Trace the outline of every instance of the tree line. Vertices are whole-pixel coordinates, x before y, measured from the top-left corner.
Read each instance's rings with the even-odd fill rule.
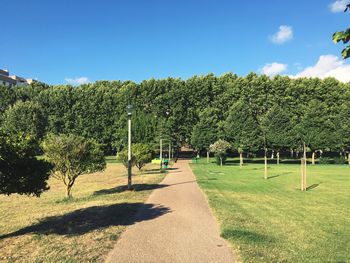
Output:
[[[335,151],[344,154],[350,150],[349,134],[350,96],[350,85],[342,83],[331,77],[323,80],[316,78],[310,79],[306,78],[294,79],[287,77],[277,76],[272,79],[264,75],[250,74],[244,77],[229,73],[218,77],[212,74],[192,77],[186,80],[170,78],[158,80],[154,79],[143,81],[139,84],[129,81],[100,81],[75,87],[67,85],[59,86],[51,86],[40,83],[31,86],[14,88],[0,87],[0,122],[2,129],[14,133],[20,132],[32,135],[38,143],[48,133],[75,134],[89,139],[93,139],[102,144],[106,154],[112,154],[125,148],[127,141],[126,113],[125,109],[128,104],[133,104],[135,109],[132,116],[133,126],[133,143],[154,144],[154,150],[158,149],[157,143],[160,137],[172,138],[173,145],[190,145],[201,151],[209,150],[209,145],[221,138],[232,143],[234,150],[240,153],[255,153],[259,151],[273,150],[277,153],[286,150],[293,152],[300,151],[304,143],[310,152],[323,151]]]

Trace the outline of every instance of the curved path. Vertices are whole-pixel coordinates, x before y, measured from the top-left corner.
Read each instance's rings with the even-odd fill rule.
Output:
[[[142,221],[142,218],[149,218],[147,210],[140,210],[137,215],[138,219],[136,224],[129,226],[119,239],[115,247],[108,256],[106,262],[121,262],[125,263],[132,262],[189,262],[193,263],[208,262],[235,262],[234,257],[226,241],[219,236],[219,227],[210,210],[207,202],[202,192],[197,184],[196,179],[189,166],[187,160],[179,160],[172,168],[161,184],[161,187],[153,191],[146,203],[159,207],[169,209],[168,212],[154,219]]]

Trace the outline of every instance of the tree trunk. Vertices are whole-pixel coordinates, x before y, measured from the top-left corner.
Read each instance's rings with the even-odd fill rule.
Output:
[[[278,151],[276,155],[277,159],[277,165],[279,165],[280,161],[280,154]]]
[[[348,163],[350,166],[350,153],[348,153]]]
[[[291,150],[291,158],[295,157],[294,156],[294,152],[292,148]]]
[[[264,170],[264,179],[267,179],[267,150],[265,147],[264,162],[264,167],[265,165]]]
[[[66,192],[67,190],[67,198],[70,199],[73,197],[72,194],[71,189],[72,191],[72,185],[68,184],[67,187]]]
[[[301,191],[304,191],[304,158],[301,158],[301,189],[300,187]]]
[[[305,186],[307,185],[306,178],[306,168],[307,164],[306,153],[306,146],[304,142],[303,149],[303,153],[301,169],[302,180],[301,185],[301,189],[302,191],[306,191],[307,187]]]
[[[313,150],[312,155],[312,165],[315,165],[315,153]]]
[[[274,150],[272,150],[271,159],[274,159]]]
[[[223,165],[223,161],[221,156],[220,159],[221,167]]]
[[[209,163],[209,151],[207,151],[207,163]]]
[[[243,154],[244,153],[240,152],[240,167],[244,166],[243,165]]]

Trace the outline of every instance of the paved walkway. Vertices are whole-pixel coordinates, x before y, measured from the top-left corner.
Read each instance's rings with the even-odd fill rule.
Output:
[[[118,241],[115,247],[108,256],[107,262],[121,262],[126,263],[131,262],[135,263],[144,262],[189,262],[193,263],[210,262],[234,262],[234,257],[226,241],[219,236],[219,228],[217,223],[213,217],[203,194],[199,187],[187,161],[180,160],[173,166],[173,170],[166,177],[162,183],[164,186],[153,191],[146,203],[156,207],[169,208],[168,212],[157,217],[151,220],[146,220],[153,217],[147,214],[147,210],[140,210],[137,216],[138,219],[136,224],[129,226]],[[141,218],[145,218],[144,222]]]

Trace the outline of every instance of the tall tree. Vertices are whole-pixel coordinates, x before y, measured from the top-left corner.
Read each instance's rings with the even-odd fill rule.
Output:
[[[277,164],[279,164],[280,156],[280,151],[282,150],[289,149],[294,147],[295,136],[294,131],[294,126],[291,118],[283,108],[275,104],[266,114],[262,123],[264,130],[266,134],[266,138],[269,147],[273,150],[277,151]]]
[[[237,150],[240,156],[240,166],[243,167],[243,152],[253,152],[259,149],[261,145],[261,133],[259,129],[256,121],[253,117],[251,113],[250,109],[247,104],[242,101],[238,101],[230,108],[228,116],[225,122],[225,133],[228,141],[232,144],[234,149]]]
[[[218,127],[219,121],[219,114],[218,109],[209,108],[200,113],[199,122],[194,126],[191,137],[191,144],[199,151],[206,150],[207,154],[207,162],[209,162],[209,146],[214,143],[218,139],[219,135]]]

